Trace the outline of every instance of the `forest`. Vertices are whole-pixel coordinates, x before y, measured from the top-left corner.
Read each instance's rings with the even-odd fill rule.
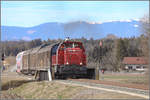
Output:
[[[142,35],[138,37],[126,38],[119,38],[115,36],[112,33],[105,38],[95,40],[92,38],[91,37],[88,41],[87,39],[83,37],[79,39],[73,39],[71,40],[77,41],[81,41],[83,44],[86,51],[87,61],[87,66],[90,67],[95,67],[104,68],[108,70],[118,71],[123,68],[122,61],[124,56],[125,57],[141,57],[148,53],[146,53],[148,49],[148,37],[143,34]],[[49,40],[34,39],[36,40],[28,41],[22,41],[24,40],[16,41],[5,41],[1,42],[2,51],[5,55],[5,57],[12,56],[16,56],[19,52],[33,48],[41,45],[47,43],[51,44],[62,41],[64,40],[60,39],[55,40],[47,39]]]

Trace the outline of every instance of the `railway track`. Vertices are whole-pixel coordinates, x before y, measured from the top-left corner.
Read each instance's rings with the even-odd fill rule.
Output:
[[[110,85],[100,84],[89,82],[82,82],[84,81],[80,82],[82,81],[72,80],[56,80],[56,82],[57,82],[70,85],[81,86],[89,88],[102,90],[112,92],[121,93],[130,95],[142,97],[146,99],[149,99],[149,90],[136,89],[134,88],[123,87]]]

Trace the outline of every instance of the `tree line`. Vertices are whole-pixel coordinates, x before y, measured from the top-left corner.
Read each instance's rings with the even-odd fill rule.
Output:
[[[105,68],[109,70],[112,70],[117,71],[122,68],[122,64],[121,63],[124,57],[132,57],[145,56],[145,50],[143,46],[147,47],[145,40],[149,39],[144,34],[139,37],[125,38],[106,38],[95,40],[92,38],[88,40],[87,39],[83,37],[79,39],[73,39],[76,41],[81,41],[83,44],[85,48],[87,57],[87,63],[88,67],[96,67]],[[27,50],[41,45],[46,43],[51,44],[55,43],[59,41],[63,41],[62,39],[54,40],[49,39],[47,40],[42,41],[41,39],[34,39],[36,40],[28,41],[7,41],[1,42],[2,50],[5,54],[5,56],[16,56],[19,52]],[[100,43],[101,41],[102,45],[100,47]]]

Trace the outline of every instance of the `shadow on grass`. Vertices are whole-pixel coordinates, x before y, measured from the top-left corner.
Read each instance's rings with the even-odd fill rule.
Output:
[[[11,88],[15,88],[22,85],[23,84],[31,82],[35,82],[35,80],[13,80],[9,81],[3,84],[2,85],[1,89],[3,90],[7,90]]]

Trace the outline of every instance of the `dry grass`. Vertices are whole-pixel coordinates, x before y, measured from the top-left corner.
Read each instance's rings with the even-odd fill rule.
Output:
[[[15,65],[16,63],[16,57],[14,56],[10,56],[6,58],[5,57],[5,61],[10,65]]]
[[[148,77],[144,74],[139,74],[141,73],[137,74],[132,74],[126,73],[128,74],[104,74],[100,76],[100,79],[109,81],[113,81],[123,83],[127,83],[140,84],[149,85],[149,81]]]
[[[129,95],[118,93],[112,92],[108,92],[99,90],[91,89],[85,89],[81,91],[74,96],[73,99],[107,99],[105,100],[110,99],[142,99],[144,98]]]
[[[14,56],[9,56],[8,58],[7,56],[3,62],[4,67],[5,65],[5,71],[6,71],[12,66],[16,64],[16,57]],[[5,64],[4,65],[4,63],[5,63]]]
[[[7,99],[14,99],[18,98],[29,99],[120,99],[121,98],[126,99],[134,98],[144,99],[139,97],[123,94],[117,93],[117,94],[113,92],[109,92],[101,90],[92,89],[84,88],[86,87],[68,85],[56,82],[57,81],[50,81],[52,82],[46,81],[39,82],[35,81],[31,81],[26,78],[28,77],[23,77],[18,75],[9,73],[9,75],[7,76],[2,76],[2,92],[1,97]]]
[[[5,72],[1,74],[1,83],[2,85],[6,83],[14,80],[19,80],[17,81],[22,80],[28,80],[28,78],[26,77],[22,77],[24,76],[19,75],[15,72]]]
[[[61,99],[68,98],[72,96],[78,92],[78,91],[83,89],[83,87],[77,87],[65,85],[59,83],[53,82],[30,82],[25,84],[24,84],[18,87],[11,90],[10,91],[10,92],[18,95],[24,98],[29,99],[49,99],[47,98],[51,99],[49,98],[54,99]]]
[[[78,86],[74,86],[62,84],[54,81],[50,82],[46,82],[46,81],[44,82],[32,82],[26,83],[20,86],[10,90],[9,91],[10,94],[14,94],[18,96],[16,97],[21,97],[25,99],[121,99],[119,98],[128,99],[133,99],[137,98],[142,99],[142,98],[134,96],[132,96],[124,94],[109,92],[100,90],[90,89]]]

